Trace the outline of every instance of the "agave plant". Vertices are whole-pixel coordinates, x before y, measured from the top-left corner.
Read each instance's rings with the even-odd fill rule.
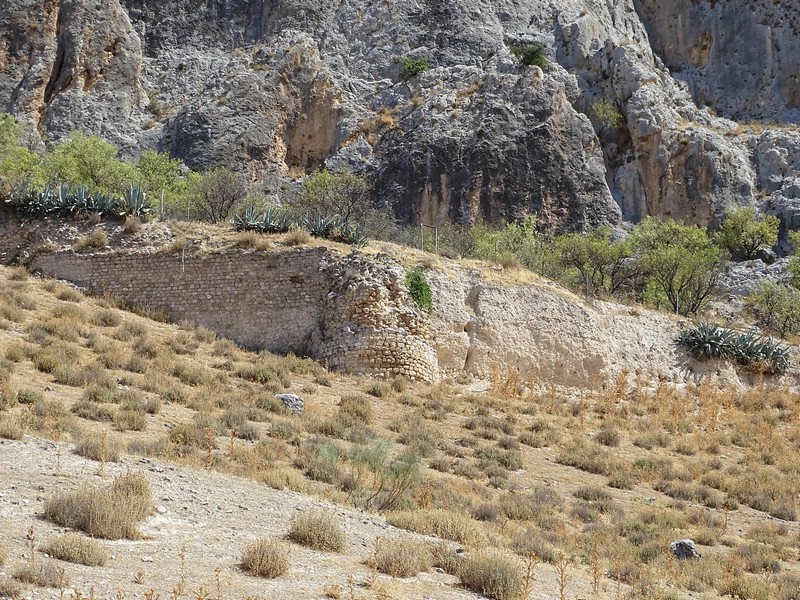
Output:
[[[340,227],[340,233],[339,237],[342,242],[358,247],[365,246],[368,240],[366,229],[360,224],[346,223]]]
[[[87,203],[87,212],[91,213],[95,213],[103,217],[110,217],[118,212],[119,199],[113,195],[100,192],[96,192],[90,196]]]
[[[12,204],[15,211],[21,216],[27,218],[34,218],[46,215],[53,202],[54,191],[49,186],[41,192],[33,189],[28,190],[21,198],[15,200]]]
[[[735,334],[732,330],[706,323],[701,323],[698,327],[681,331],[676,341],[687,349],[697,360],[705,360],[713,358],[723,358],[731,355],[733,340]]]
[[[247,207],[244,211],[235,216],[231,219],[231,223],[236,231],[242,231],[261,230],[261,225],[262,215],[253,207]]]
[[[759,368],[771,373],[782,374],[788,369],[789,359],[788,349],[781,347],[773,338],[764,338],[752,333],[738,333],[730,329],[702,322],[698,327],[681,331],[676,342],[686,348],[697,360],[706,360],[710,358],[726,358],[734,360],[743,365],[760,365]]]
[[[270,207],[263,216],[261,228],[265,233],[282,233],[288,231],[292,226],[294,224],[291,218],[285,213],[273,207]]]
[[[788,368],[789,364],[789,352],[787,347],[780,347],[779,343],[771,338],[765,340],[763,340],[761,349],[762,359],[769,364],[771,368],[771,372],[778,374],[784,374]]]
[[[145,217],[152,209],[144,189],[139,185],[130,184],[123,194],[121,205],[121,211],[120,216],[127,215],[137,217]]]
[[[317,214],[314,215],[306,215],[303,219],[302,223],[312,236],[319,237],[328,238],[333,228],[337,226],[339,217],[327,217]]]
[[[74,212],[74,202],[71,188],[68,184],[62,183],[54,192],[50,197],[49,203],[46,209],[46,213],[63,217],[70,217]]]

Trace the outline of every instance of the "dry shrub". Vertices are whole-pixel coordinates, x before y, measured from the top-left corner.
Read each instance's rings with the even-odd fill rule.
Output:
[[[4,575],[0,575],[0,598],[21,598],[23,593],[23,588],[16,582],[10,578]]]
[[[76,533],[68,533],[56,537],[50,540],[43,549],[50,556],[57,559],[88,566],[103,566],[107,561],[109,553],[105,545],[100,542],[85,537]]]
[[[87,373],[84,369],[70,365],[57,365],[52,372],[53,378],[56,383],[72,387],[84,387],[88,382],[88,377]]]
[[[206,449],[213,448],[215,444],[216,432],[213,428],[207,427],[202,427],[195,424],[186,423],[176,426],[169,431],[169,441],[177,446],[177,451],[179,455],[186,455],[190,454],[197,449]]]
[[[12,281],[25,281],[29,278],[29,274],[27,270],[23,267],[14,267],[8,275],[8,279]]]
[[[105,421],[109,422],[113,421],[115,412],[113,408],[101,404],[92,400],[78,400],[69,411],[76,416],[89,421]]]
[[[53,344],[38,352],[33,359],[33,363],[37,370],[46,373],[53,374],[58,367],[71,367],[76,363],[79,357],[76,349],[70,346],[57,344]]]
[[[442,509],[420,509],[412,511],[399,511],[387,515],[387,522],[396,527],[428,535],[436,535],[442,538],[474,546],[486,545],[487,537],[482,525],[476,521],[462,514]]]
[[[526,588],[526,582],[524,566],[519,559],[493,549],[478,552],[467,557],[463,562],[459,571],[459,577],[464,586],[485,596],[497,600],[518,600],[525,596]]]
[[[388,539],[377,538],[374,553],[367,562],[373,568],[392,577],[408,577],[415,576],[420,572],[429,570],[433,564],[433,556],[429,548],[424,543],[414,540],[400,538]]]
[[[114,426],[121,432],[130,431],[144,431],[147,427],[147,422],[144,411],[128,408],[122,409],[115,412],[113,419]]]
[[[42,561],[34,564],[28,564],[19,568],[14,572],[13,577],[18,580],[27,583],[40,587],[46,587],[55,588],[66,587],[70,584],[54,561]]]
[[[24,430],[22,425],[16,417],[4,416],[0,420],[0,438],[12,440],[22,440]]]
[[[499,503],[501,509],[507,518],[518,521],[525,521],[532,520],[552,510],[560,508],[562,504],[562,499],[554,489],[543,486],[538,486],[533,491],[526,493],[512,493],[502,496]]]
[[[83,297],[79,291],[69,285],[60,284],[55,287],[54,292],[57,299],[64,301],[77,303],[81,301]]]
[[[291,540],[317,550],[341,552],[345,549],[346,537],[338,518],[331,513],[319,510],[310,510],[297,514],[292,520],[291,527],[288,535]]]
[[[366,397],[359,395],[348,395],[342,397],[339,406],[339,415],[350,417],[356,421],[366,424],[369,424],[372,419],[372,409],[370,401]]]
[[[124,223],[123,228],[126,233],[130,234],[134,234],[140,232],[142,227],[142,222],[138,217],[132,216],[127,216]]]
[[[620,443],[620,435],[618,431],[610,427],[604,426],[595,436],[594,440],[605,446],[612,447],[617,447]]]
[[[309,243],[310,239],[310,234],[305,229],[295,229],[290,231],[283,236],[283,243],[288,246],[297,246]]]
[[[76,446],[75,451],[78,455],[98,461],[103,462],[118,462],[120,454],[120,445],[116,440],[109,437],[108,433],[104,431],[101,433],[92,433],[83,438]]]
[[[74,244],[73,248],[77,252],[89,251],[105,247],[108,243],[108,237],[104,230],[98,228],[91,231],[91,232],[82,237]]]
[[[110,487],[102,488],[87,487],[71,492],[60,492],[50,497],[44,503],[44,518],[63,526],[81,530],[92,536],[109,539],[138,538],[137,523],[145,518],[152,510],[150,485],[144,475],[133,473],[127,473],[116,478]]]
[[[274,246],[269,239],[256,232],[250,231],[246,231],[236,235],[234,239],[234,246],[240,248],[247,248],[259,251],[265,251],[270,249]],[[293,246],[297,244],[289,244]]]
[[[279,540],[261,539],[247,545],[242,553],[241,566],[245,571],[255,576],[267,578],[274,578],[284,574],[288,571],[290,549],[288,545]]]

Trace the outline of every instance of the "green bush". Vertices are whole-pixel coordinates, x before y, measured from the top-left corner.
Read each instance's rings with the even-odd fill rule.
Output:
[[[433,302],[431,289],[427,281],[423,272],[419,269],[413,269],[407,273],[405,282],[412,298],[417,305],[424,310],[430,313],[433,308]]]
[[[631,260],[631,246],[627,241],[612,242],[610,228],[600,228],[587,234],[565,234],[554,239],[552,245],[555,252],[557,262],[563,267],[562,278],[584,289],[587,294],[594,296],[601,292],[609,294],[614,294],[627,284],[632,283],[636,270]]]
[[[645,301],[657,307],[683,315],[695,314],[708,302],[716,287],[723,270],[724,251],[712,243],[705,231],[698,226],[686,225],[672,220],[660,221],[648,217],[635,227],[631,236],[632,249],[637,258],[637,267],[644,282],[643,297]]]
[[[778,233],[780,222],[778,216],[768,215],[761,215],[757,216],[755,208],[747,206],[734,209],[727,216],[715,238],[717,244],[728,251],[735,260],[753,260],[760,250],[774,246],[778,240]]]
[[[769,281],[762,284],[749,295],[748,301],[758,318],[761,325],[770,332],[784,338],[790,334],[796,335],[800,333],[800,291],[792,287]]]
[[[402,57],[398,59],[400,71],[400,76],[403,81],[407,81],[430,69],[430,64],[427,57],[416,58]]]
[[[547,68],[547,60],[545,54],[545,47],[542,43],[522,42],[514,42],[507,45],[510,51],[524,66],[537,66],[544,70]]]
[[[618,125],[623,118],[616,105],[613,101],[604,98],[592,104],[592,110],[601,124],[607,127],[613,128],[618,126]]]

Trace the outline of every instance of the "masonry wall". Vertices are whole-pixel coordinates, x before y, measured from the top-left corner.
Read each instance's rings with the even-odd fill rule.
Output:
[[[78,254],[68,251],[36,256],[31,266],[35,271],[71,282],[95,294],[110,293],[132,303],[166,311],[173,322],[186,321],[203,326],[246,347],[282,353],[291,352],[314,357],[333,370],[390,376],[398,373],[413,379],[436,381],[439,376],[436,354],[427,337],[426,321],[399,284],[404,272],[398,263],[356,255],[336,259],[324,247],[265,252],[233,250],[218,253],[187,255],[147,252]]]
[[[185,320],[204,326],[246,347],[281,352],[305,352],[312,333],[320,320],[325,288],[319,278],[318,267],[323,250],[318,249],[299,249],[280,253],[249,253],[242,251],[181,257],[177,254],[153,254],[147,253],[78,255],[70,252],[43,255],[36,258],[33,268],[46,274],[70,281],[94,293],[110,293],[123,298],[129,303],[165,310],[174,322]]]

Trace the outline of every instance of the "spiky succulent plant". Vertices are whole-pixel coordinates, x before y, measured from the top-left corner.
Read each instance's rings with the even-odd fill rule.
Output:
[[[742,365],[760,365],[762,370],[769,373],[782,374],[787,370],[789,363],[788,349],[780,347],[779,343],[771,338],[764,338],[752,333],[742,333],[714,324],[702,323],[696,327],[680,331],[676,342],[687,349],[692,356],[699,360],[705,360],[717,358],[731,359]]]

